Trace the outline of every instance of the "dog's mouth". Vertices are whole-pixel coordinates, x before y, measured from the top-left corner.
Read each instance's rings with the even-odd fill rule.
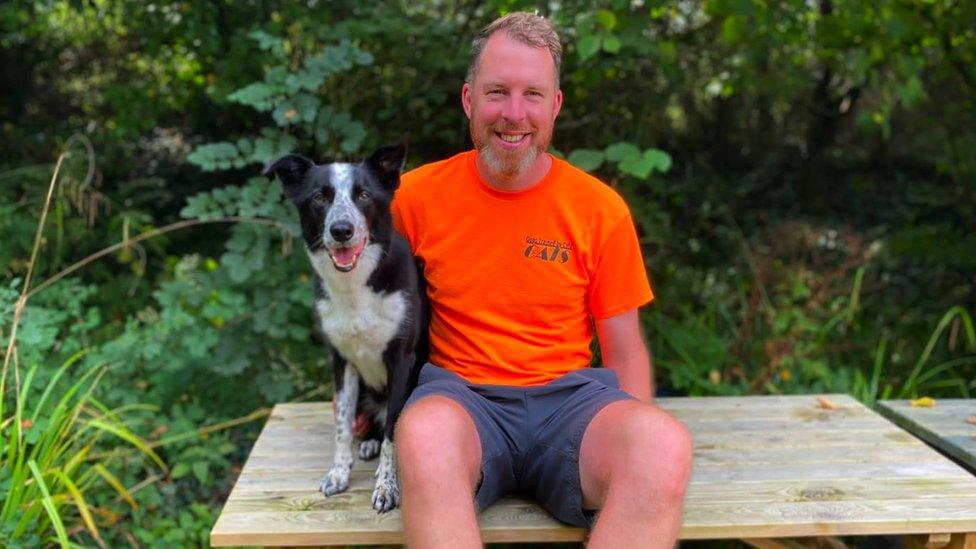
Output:
[[[327,250],[328,253],[336,269],[341,272],[348,272],[354,269],[367,244],[368,238],[363,238],[359,243],[352,246],[338,246]]]

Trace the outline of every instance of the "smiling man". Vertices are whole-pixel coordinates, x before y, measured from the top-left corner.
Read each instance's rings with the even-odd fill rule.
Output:
[[[564,98],[559,88],[560,42],[550,22],[532,13],[514,13],[493,22],[476,37],[461,97],[475,149],[404,174],[394,204],[394,222],[423,263],[431,303],[430,358],[396,428],[407,544],[419,547],[480,547],[477,513],[508,492],[535,498],[561,521],[591,529],[590,547],[671,547],[678,536],[690,467],[691,443],[685,427],[653,404],[650,359],[639,326],[637,308],[653,299],[629,209],[618,194],[601,182],[546,152]],[[595,329],[605,369],[591,369],[590,342]]]

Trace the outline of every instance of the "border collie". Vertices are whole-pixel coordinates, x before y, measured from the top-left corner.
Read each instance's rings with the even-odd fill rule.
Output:
[[[336,392],[336,445],[333,465],[321,483],[321,491],[328,497],[347,490],[353,459],[353,422],[357,413],[371,416],[373,426],[359,446],[359,458],[368,460],[380,455],[372,501],[374,509],[382,513],[397,507],[400,500],[393,430],[404,403],[417,382],[420,367],[425,359],[426,305],[423,280],[405,239],[394,230],[389,206],[404,166],[406,148],[404,143],[380,148],[361,164],[335,163],[317,165],[303,156],[291,154],[277,160],[263,172],[270,178],[277,176],[284,185],[285,194],[297,207],[306,250],[317,276],[315,306],[320,327],[332,349]]]

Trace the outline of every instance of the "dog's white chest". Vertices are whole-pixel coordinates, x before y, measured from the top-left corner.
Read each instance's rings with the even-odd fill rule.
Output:
[[[391,339],[396,335],[406,311],[406,301],[402,291],[380,296],[364,286],[344,295],[333,295],[328,299],[319,299],[316,305],[322,329],[331,343],[358,371],[366,384],[379,389],[387,384],[387,373],[382,355]]]

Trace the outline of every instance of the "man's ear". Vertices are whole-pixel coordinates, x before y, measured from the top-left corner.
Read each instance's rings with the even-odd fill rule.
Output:
[[[395,191],[399,184],[399,178],[405,164],[407,149],[406,138],[404,140],[395,145],[381,147],[371,154],[369,158],[364,162],[365,166],[373,172],[384,187],[391,192]]]
[[[471,94],[473,91],[471,86],[469,83],[465,82],[462,87],[461,94],[461,100],[463,109],[468,119],[472,118],[471,117]]]
[[[308,170],[315,165],[311,160],[303,156],[295,154],[289,154],[278,159],[268,166],[262,174],[273,180],[276,175],[282,182],[289,197],[293,196],[298,187],[303,181]]]

